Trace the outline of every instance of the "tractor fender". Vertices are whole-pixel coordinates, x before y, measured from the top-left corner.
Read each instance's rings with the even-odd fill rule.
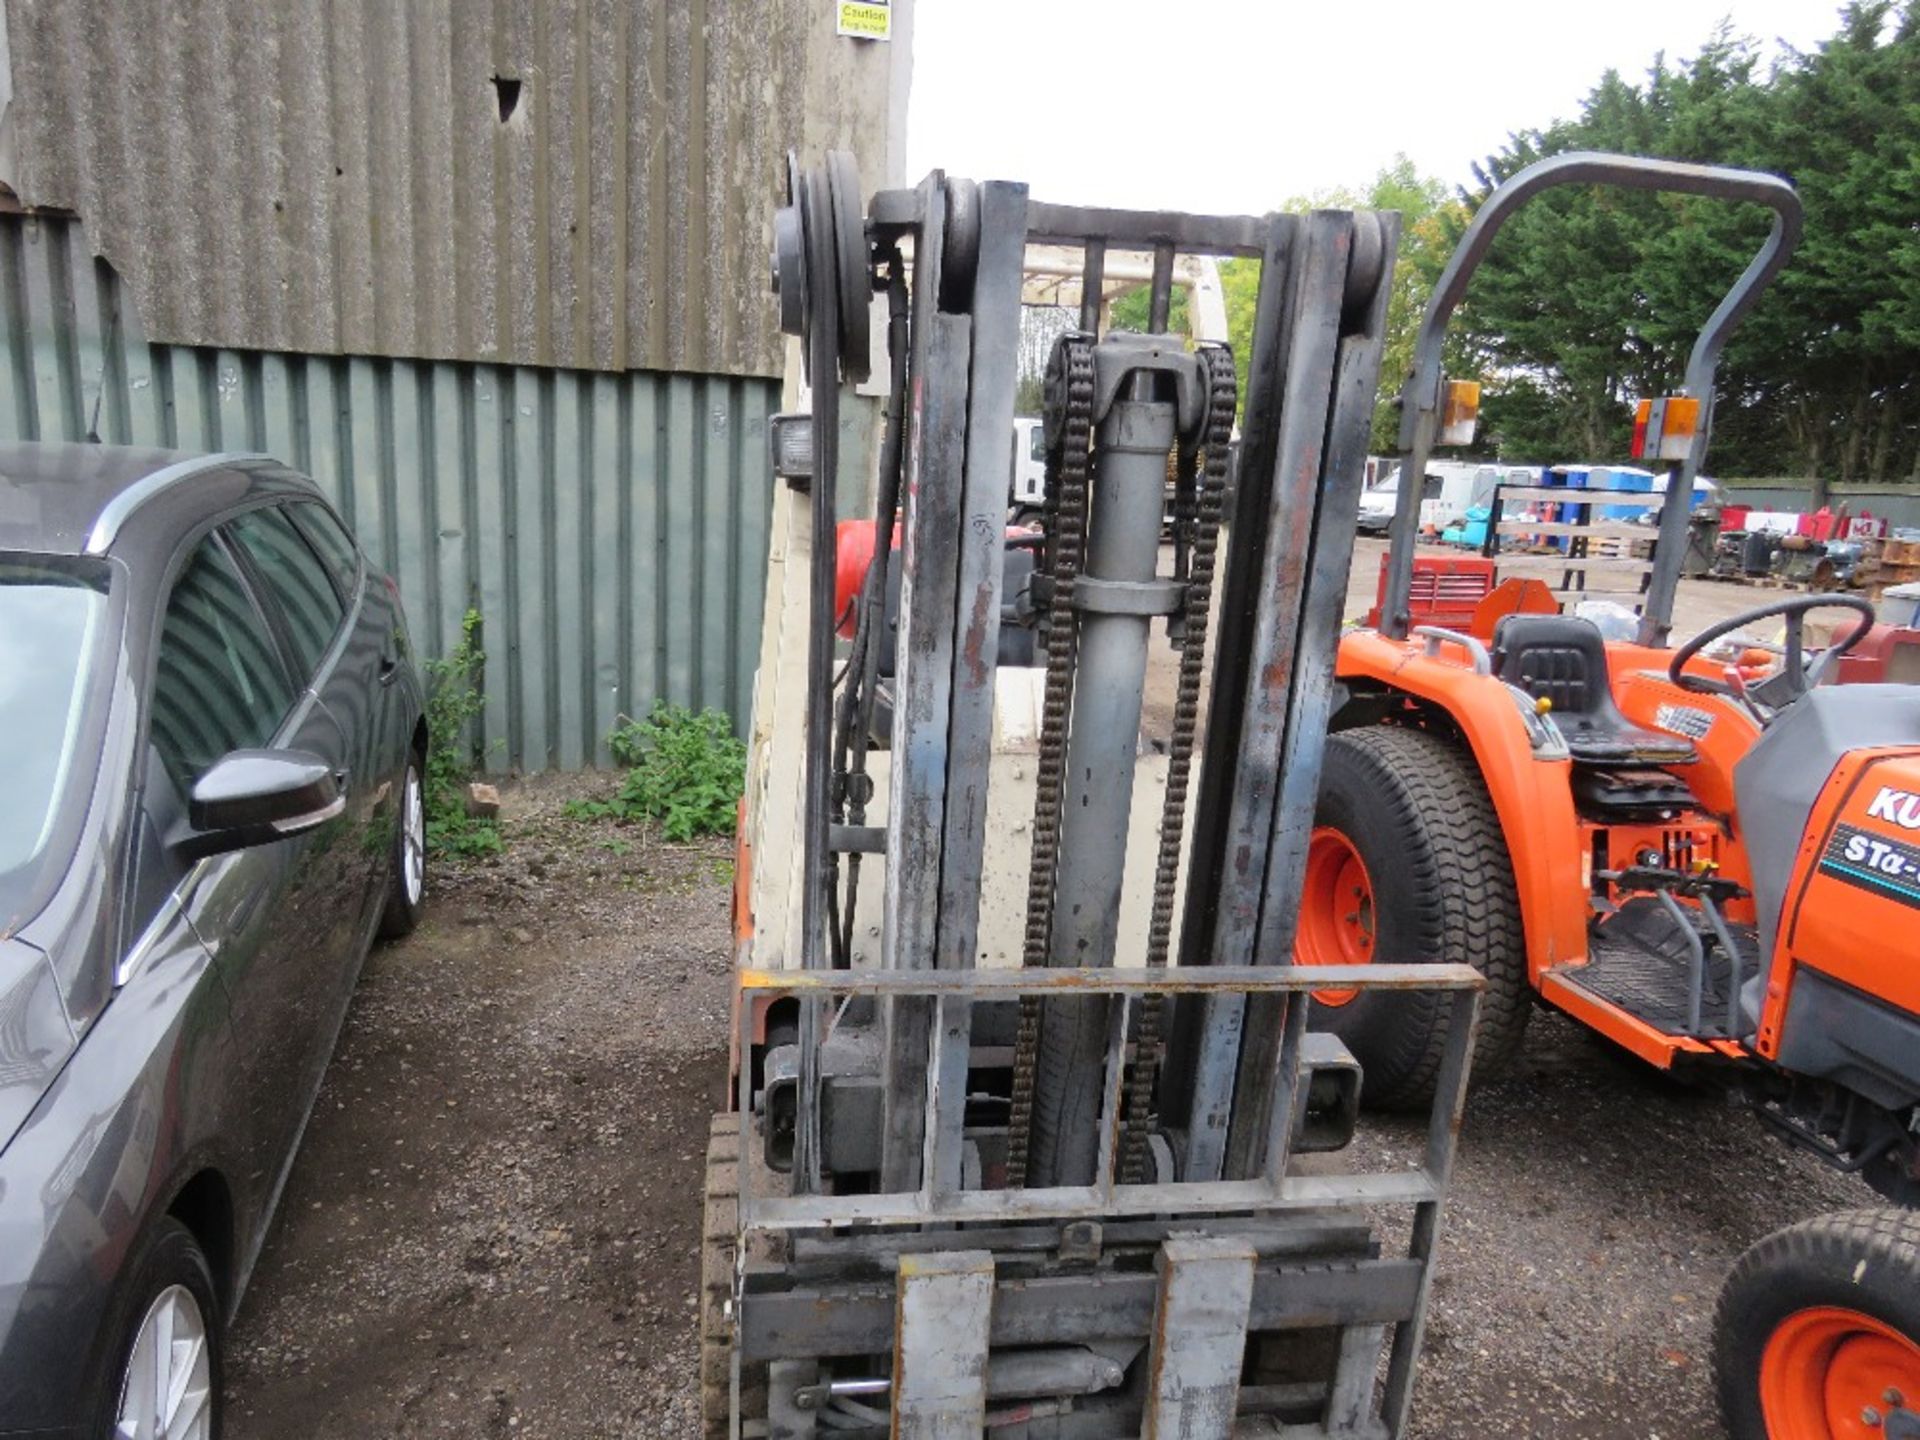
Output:
[[[1398,642],[1366,629],[1342,636],[1335,673],[1352,698],[1332,720],[1335,730],[1378,719],[1390,724],[1439,720],[1457,732],[1470,749],[1494,805],[1513,867],[1526,941],[1529,979],[1537,984],[1546,968],[1586,959],[1588,911],[1580,835],[1570,782],[1571,762],[1565,758],[1537,758],[1527,728],[1506,685],[1493,676],[1477,674],[1464,650],[1447,644],[1431,657],[1420,641]],[[1367,700],[1388,700],[1385,710]]]

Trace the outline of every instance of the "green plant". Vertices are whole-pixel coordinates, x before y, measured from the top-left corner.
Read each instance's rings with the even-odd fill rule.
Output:
[[[428,747],[423,785],[426,810],[426,834],[430,849],[437,855],[479,856],[501,853],[504,844],[496,818],[470,816],[467,807],[467,786],[473,770],[473,750],[468,728],[484,709],[483,675],[485,655],[480,643],[481,615],[471,608],[463,616],[459,643],[446,657],[426,661]]]
[[[574,801],[566,808],[576,819],[657,820],[665,839],[685,842],[700,835],[732,833],[736,806],[744,785],[745,749],[726,714],[709,708],[698,712],[660,701],[645,720],[623,719],[608,739],[613,759],[629,771],[619,791],[608,801]]]

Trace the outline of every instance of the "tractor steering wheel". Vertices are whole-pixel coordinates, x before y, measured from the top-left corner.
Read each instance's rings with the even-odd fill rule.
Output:
[[[1752,707],[1757,700],[1775,714],[1819,683],[1832,664],[1862,641],[1878,619],[1873,604],[1855,595],[1828,593],[1786,599],[1747,610],[1703,630],[1675,652],[1668,668],[1668,679],[1684,690],[1730,696]],[[1687,672],[1687,663],[1714,642],[1738,630],[1776,615],[1786,621],[1785,652],[1781,670],[1751,688]],[[1814,609],[1837,607],[1855,610],[1862,618],[1852,631],[1826,648],[1810,666],[1805,660],[1804,617]]]

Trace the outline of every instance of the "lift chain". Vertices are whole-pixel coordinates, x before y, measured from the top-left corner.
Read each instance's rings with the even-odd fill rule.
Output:
[[[1214,576],[1217,538],[1224,502],[1237,391],[1232,353],[1223,346],[1202,346],[1199,351],[1209,389],[1209,410],[1203,443],[1204,467],[1200,476],[1182,618],[1181,655],[1169,751],[1167,785],[1161,822],[1146,958],[1148,967],[1165,967],[1169,952]],[[1142,999],[1133,1057],[1127,1074],[1126,1131],[1120,1167],[1122,1183],[1145,1183],[1154,1082],[1159,1062],[1162,997],[1150,994]]]
[[[1048,964],[1064,785],[1068,711],[1072,693],[1078,635],[1072,608],[1075,583],[1083,563],[1091,451],[1094,378],[1094,337],[1075,332],[1059,338],[1050,357],[1047,376],[1046,558],[1051,582],[1045,631],[1046,671],[1036,777],[1030,881],[1022,964],[1042,968]],[[1021,1003],[1014,1064],[1007,1175],[1009,1187],[1024,1187],[1041,1013],[1039,997],[1025,997]]]

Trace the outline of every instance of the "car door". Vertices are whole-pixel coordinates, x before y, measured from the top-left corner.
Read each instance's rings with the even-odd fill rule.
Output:
[[[336,819],[308,833],[181,865],[174,894],[209,953],[228,998],[235,1046],[245,1083],[243,1152],[248,1198],[262,1208],[280,1179],[307,1108],[317,1064],[322,1066],[334,1035],[329,1016],[337,986],[327,950],[341,922],[326,882],[343,823]],[[301,684],[227,539],[216,532],[197,543],[168,589],[148,697],[147,761],[143,801],[163,831],[184,827],[193,783],[222,756],[236,749],[328,740],[332,723]]]
[[[371,924],[387,851],[375,820],[376,807],[384,801],[378,649],[359,636],[346,603],[327,568],[281,504],[243,511],[224,527],[257,584],[269,617],[310,700],[285,744],[317,754],[333,767],[346,799],[340,826],[318,840],[306,880],[328,912],[314,928],[315,962],[325,966],[330,977],[314,1019],[330,1039],[347,1005]],[[327,1057],[322,1049],[309,1079],[316,1088]]]
[[[402,678],[408,659],[406,631],[399,612],[397,593],[380,582],[339,520],[319,500],[295,500],[285,509],[325,564],[348,611],[349,638],[321,693],[336,715],[354,714],[368,737],[372,791],[372,821],[377,845],[369,845],[376,867],[383,866],[398,818],[405,761],[411,744],[415,713]],[[385,870],[376,868],[372,899],[375,912],[383,905]]]

